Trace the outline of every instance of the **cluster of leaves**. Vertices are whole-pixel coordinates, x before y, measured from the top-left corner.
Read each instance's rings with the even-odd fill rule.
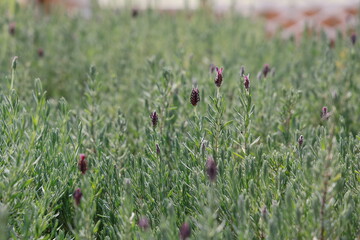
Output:
[[[130,10],[96,10],[89,20],[78,16],[67,17],[61,14],[43,15],[31,8],[14,8],[0,23],[3,27],[0,33],[1,44],[0,149],[0,238],[26,239],[176,239],[190,233],[193,239],[354,239],[360,235],[360,128],[358,100],[360,89],[359,45],[339,35],[334,48],[329,48],[326,37],[304,37],[300,43],[276,38],[265,42],[260,24],[248,21],[231,12],[223,16],[215,16],[202,9],[192,12],[179,12],[174,16],[149,10],[132,17]],[[215,74],[209,68],[211,62],[224,67],[221,86],[214,85]],[[80,153],[86,154],[87,171],[82,173],[77,167]],[[199,88],[199,101],[194,107],[190,102],[191,89]],[[250,88],[244,86],[244,74],[238,72],[243,64],[250,75]],[[320,117],[322,106],[327,106],[331,114],[328,120]],[[78,205],[74,200],[73,192],[79,188],[83,194]],[[261,69],[265,63],[270,63],[272,71],[265,75]],[[14,55],[18,56],[16,68],[9,63]],[[16,21],[14,32],[8,32],[8,25]],[[156,123],[149,117],[154,111],[158,114]],[[214,162],[212,172],[206,169],[210,160]],[[305,138],[298,144],[300,134]]]

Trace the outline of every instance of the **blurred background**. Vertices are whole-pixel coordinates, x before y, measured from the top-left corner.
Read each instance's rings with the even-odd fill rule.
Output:
[[[310,29],[309,32],[317,32],[323,29],[330,38],[335,38],[338,30],[345,34],[353,31],[358,21],[359,4],[359,0],[271,0],[223,0],[219,1],[203,0],[17,0],[25,6],[31,4],[40,5],[44,5],[48,12],[51,7],[62,5],[70,11],[80,12],[87,17],[91,17],[91,5],[97,5],[102,8],[119,9],[127,7],[139,11],[151,8],[163,11],[176,11],[185,9],[194,10],[203,7],[211,9],[218,14],[223,14],[229,10],[234,11],[251,18],[261,18],[265,19],[265,29],[268,36],[273,36],[280,28],[282,37],[287,38],[291,36],[298,38],[303,34],[304,29]]]

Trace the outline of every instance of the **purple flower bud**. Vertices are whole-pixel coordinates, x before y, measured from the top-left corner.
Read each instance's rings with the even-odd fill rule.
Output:
[[[268,218],[267,217],[268,211],[267,212],[267,208],[268,207],[264,206],[261,211],[261,214],[264,219]]]
[[[86,156],[87,155],[83,154],[78,155],[80,156],[80,159],[78,163],[79,170],[83,173],[81,174],[85,174],[87,170],[87,165]]]
[[[44,50],[41,48],[39,48],[37,52],[39,57],[42,58],[44,55]]]
[[[73,197],[75,201],[75,204],[78,206],[79,205],[83,194],[82,193],[80,188],[78,188],[78,190],[77,188],[73,194]]]
[[[191,93],[190,100],[191,104],[194,106],[196,106],[199,101],[200,101],[200,97],[198,88],[193,88]]]
[[[150,224],[148,218],[144,217],[140,218],[142,219],[139,219],[138,225],[141,229],[145,231],[146,230],[150,227]]]
[[[132,10],[132,17],[135,18],[138,16],[139,12],[139,10],[135,8],[133,9]]]
[[[352,33],[351,38],[350,36],[352,44],[355,45],[357,38],[357,37],[356,33]]]
[[[216,180],[217,174],[217,165],[213,158],[210,156],[209,156],[207,161],[206,164],[206,171],[209,178],[211,182],[214,182]]]
[[[328,120],[331,114],[332,113],[328,112],[328,108],[327,107],[323,107],[322,110],[321,114],[321,118],[324,120]]]
[[[150,116],[152,122],[153,128],[157,128],[156,127],[158,123],[158,116],[155,110]]]
[[[184,240],[190,237],[191,233],[191,228],[189,224],[185,222],[185,224],[184,222],[180,228],[179,235],[180,233],[180,239],[183,240]]]
[[[131,179],[129,178],[124,178],[124,183],[126,186],[130,186],[131,184]]]
[[[161,151],[160,152],[160,148],[158,144],[156,144],[156,151],[157,155],[160,155]]]
[[[331,48],[335,48],[335,40],[333,39],[331,39],[329,43],[329,47]]]
[[[266,78],[271,69],[270,68],[269,64],[265,64],[263,68],[263,71],[262,72],[265,78]]]
[[[300,135],[299,139],[298,140],[299,147],[301,147],[303,143],[304,139],[303,135]]]
[[[240,76],[243,77],[245,73],[245,69],[244,66],[242,66],[240,72]]]
[[[13,36],[15,35],[16,27],[16,23],[15,22],[11,22],[9,25],[9,34]]]
[[[250,86],[249,74],[247,75],[246,75],[242,78],[244,78],[244,86],[246,90],[249,90]]]
[[[210,73],[213,73],[215,70],[216,66],[214,64],[210,64]]]
[[[223,73],[222,75],[223,69],[224,68],[220,68],[220,70],[217,66],[216,68],[216,70],[217,74],[216,72],[215,85],[218,87],[220,87],[222,83],[223,79]]]

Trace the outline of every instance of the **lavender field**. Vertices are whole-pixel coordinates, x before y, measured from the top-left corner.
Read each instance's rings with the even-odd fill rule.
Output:
[[[360,64],[359,25],[355,24],[349,32],[337,31],[332,38],[321,28],[315,35],[305,31],[300,38],[293,36],[285,38],[277,31],[270,38],[264,30],[266,23],[260,19],[246,18],[233,10],[217,15],[208,7],[173,12],[150,9],[140,10],[129,7],[112,9],[93,7],[91,18],[79,14],[68,14],[63,10],[47,12],[34,6],[21,6],[11,1],[0,2],[0,64],[0,239],[274,239],[347,239],[360,239]]]

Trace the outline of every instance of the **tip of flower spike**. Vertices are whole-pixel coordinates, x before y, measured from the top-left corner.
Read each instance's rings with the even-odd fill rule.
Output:
[[[10,35],[13,35],[11,36],[15,35],[16,25],[16,23],[15,22],[11,22],[9,25],[9,31]]]
[[[40,57],[44,57],[44,50],[41,48],[39,48],[37,52],[39,57],[42,58]]]
[[[328,112],[328,108],[327,107],[323,107],[321,112],[321,116],[322,120],[328,120],[331,115],[331,114],[332,113]]]
[[[244,86],[246,90],[249,90],[250,86],[250,84],[249,73],[248,75],[244,75],[243,79],[244,77]]]
[[[180,228],[179,232],[180,238],[182,240],[188,239],[190,237],[191,233],[191,228],[189,224],[185,222],[185,224],[184,222]]]
[[[271,69],[270,70],[270,65],[268,64],[264,64],[263,71],[262,71],[265,78],[266,78]]]
[[[193,88],[191,93],[190,100],[190,101],[193,106],[196,106],[200,100],[200,97],[198,88]]]
[[[85,154],[81,154],[79,155],[80,159],[78,163],[79,170],[83,173],[81,174],[85,174],[87,170],[87,165],[86,156]]]
[[[220,68],[220,70],[217,66],[216,68],[217,74],[216,73],[215,81],[214,81],[216,86],[219,87],[221,86],[223,79],[223,74],[222,76],[223,70],[223,68]]]
[[[82,193],[80,188],[77,188],[73,194],[73,197],[75,201],[75,204],[78,206],[80,204],[82,196]]]
[[[298,138],[298,143],[300,147],[302,146],[304,139],[303,135],[300,135],[299,140]]]
[[[217,174],[217,165],[213,158],[210,156],[209,156],[207,161],[206,164],[206,170],[208,177],[212,183],[213,182],[216,180]]]
[[[150,227],[150,224],[148,218],[144,217],[140,218],[142,219],[139,219],[138,225],[141,229],[145,231],[146,230]]]
[[[158,116],[155,110],[150,116],[153,128],[155,128],[157,126],[158,122]]]
[[[356,33],[352,33],[351,38],[350,36],[352,44],[355,45],[357,38],[357,37]]]
[[[15,70],[17,66],[17,64],[18,56],[14,56],[12,62],[12,69]]]

